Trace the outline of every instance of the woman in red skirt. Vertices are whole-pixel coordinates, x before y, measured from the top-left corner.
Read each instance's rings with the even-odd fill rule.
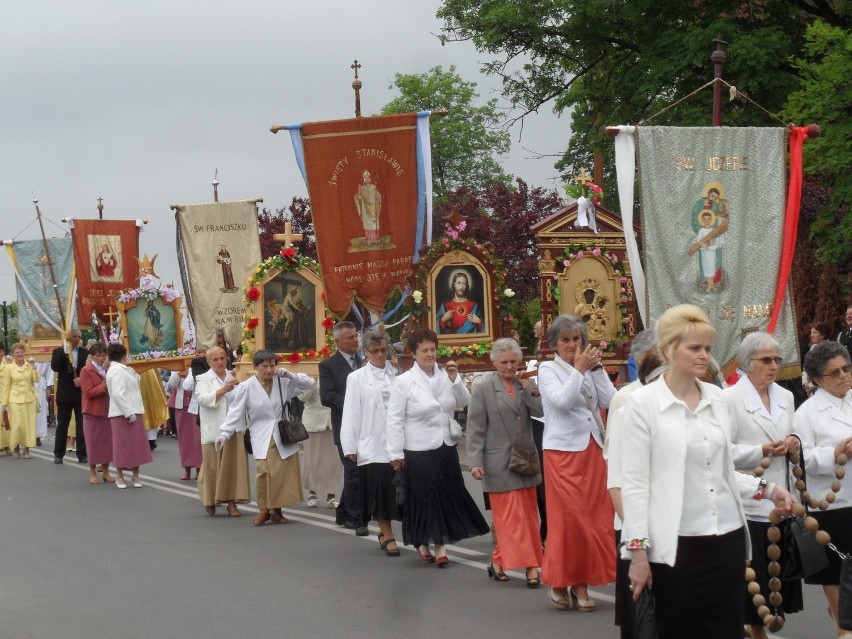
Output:
[[[548,535],[541,581],[549,586],[549,599],[554,606],[564,610],[572,606],[583,612],[593,611],[597,605],[589,598],[588,586],[606,584],[615,580],[614,511],[606,489],[606,466],[602,453],[604,434],[600,410],[607,407],[616,391],[600,362],[603,353],[589,344],[588,330],[580,317],[564,314],[553,320],[547,334],[550,348],[556,352],[556,358],[539,366],[539,385],[543,406],[545,427],[543,437],[545,490],[547,502]]]

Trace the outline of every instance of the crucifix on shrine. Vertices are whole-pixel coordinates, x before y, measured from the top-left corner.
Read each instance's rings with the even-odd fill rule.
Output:
[[[273,239],[284,242],[285,248],[293,246],[293,241],[301,241],[304,235],[292,232],[292,225],[288,220],[285,225],[283,234],[274,234]]]
[[[104,312],[103,315],[108,320],[108,325],[112,326],[114,322],[114,318],[116,318],[120,315],[117,311],[113,311],[111,304],[108,308],[108,312]]]
[[[360,98],[360,90],[362,86],[362,82],[358,77],[358,69],[360,69],[362,65],[358,63],[357,58],[350,67],[355,71],[355,79],[353,80],[352,87],[355,92],[355,117],[361,117]]]
[[[590,183],[594,181],[592,177],[587,175],[585,168],[581,168],[579,174],[572,179],[582,186],[586,186],[589,182]]]

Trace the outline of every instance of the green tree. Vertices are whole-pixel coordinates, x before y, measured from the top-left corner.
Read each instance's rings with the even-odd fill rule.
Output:
[[[478,96],[475,83],[463,80],[452,65],[447,72],[438,66],[423,74],[397,74],[390,88],[399,90],[399,95],[382,109],[383,115],[446,108],[448,115],[432,117],[430,127],[432,153],[433,191],[440,202],[452,188],[465,186],[480,192],[495,181],[509,182],[511,178],[503,171],[497,159],[510,150],[510,134],[498,127],[502,118],[495,98],[482,105],[477,105]]]
[[[713,2],[686,0],[543,0],[523,4],[511,0],[445,0],[437,16],[445,20],[444,40],[471,40],[479,51],[493,56],[483,69],[503,79],[503,94],[522,117],[549,104],[556,113],[570,113],[573,135],[557,168],[568,174],[583,166],[591,166],[594,152],[604,154],[607,189],[613,189],[613,145],[604,132],[605,125],[643,122],[711,80],[710,50],[716,36],[729,43],[724,74],[737,89],[773,113],[781,112],[789,95],[799,87],[799,74],[811,73],[807,66],[817,64],[817,59],[793,61],[803,50],[806,28],[818,18],[845,36],[848,56],[848,31],[852,23],[848,0],[834,2],[799,0],[717,0]],[[710,125],[711,93],[710,88],[654,117],[654,124],[681,125]],[[724,105],[724,125],[777,125],[777,121],[742,99]],[[835,116],[849,120],[848,105],[839,95],[822,121],[833,121]]]
[[[852,38],[847,30],[818,21],[807,28],[803,53],[794,61],[801,83],[798,89],[789,95],[784,111],[785,118],[802,123],[818,122],[822,129],[821,137],[807,140],[804,154],[805,172],[819,179],[829,190],[828,200],[820,207],[809,229],[818,247],[817,254],[822,261],[849,267],[852,262],[852,217],[848,206],[852,198],[852,119],[850,109],[852,102]]]

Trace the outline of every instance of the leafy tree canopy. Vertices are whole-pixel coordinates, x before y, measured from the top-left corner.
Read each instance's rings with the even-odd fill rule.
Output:
[[[477,105],[476,83],[463,81],[453,65],[446,72],[439,65],[426,73],[417,75],[396,74],[391,89],[396,88],[401,93],[383,108],[382,114],[402,113],[443,108],[448,110],[447,116],[432,116],[430,125],[434,194],[440,202],[450,190],[463,185],[476,190],[482,190],[495,180],[508,182],[510,178],[505,173],[497,160],[510,150],[510,135],[499,127],[502,118],[495,98],[482,105]]]

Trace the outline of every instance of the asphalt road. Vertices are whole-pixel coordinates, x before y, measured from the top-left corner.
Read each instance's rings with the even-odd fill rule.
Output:
[[[485,578],[492,543],[488,535],[450,547],[451,562],[447,570],[420,563],[411,549],[404,548],[400,558],[388,558],[379,550],[374,526],[370,537],[360,538],[334,524],[333,511],[300,507],[285,511],[291,523],[281,526],[254,527],[250,522],[257,509],[245,504],[242,518],[207,517],[197,499],[194,481],[182,481],[176,440],[160,438],[154,463],[142,467],[143,488],[119,490],[112,485],[89,486],[87,469],[69,454],[64,465],[52,464],[52,440],[33,452],[32,461],[0,457],[0,639],[102,637],[179,639],[268,636],[357,639],[363,637],[469,637],[474,638],[571,636],[589,638],[620,636],[613,623],[612,586],[591,590],[599,609],[591,614],[559,611],[548,604],[546,588],[526,589],[522,573],[510,573],[512,579],[503,585]],[[806,611],[792,616],[778,638],[803,639],[834,636],[820,589],[806,585]],[[481,488],[468,476],[470,491],[481,505]]]

